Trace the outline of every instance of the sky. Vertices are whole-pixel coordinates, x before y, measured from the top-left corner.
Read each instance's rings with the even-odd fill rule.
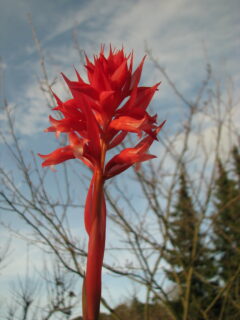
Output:
[[[94,52],[98,52],[100,44],[111,45],[117,47],[123,45],[129,52],[133,49],[138,60],[145,54],[146,45],[151,49],[154,56],[169,73],[182,91],[189,95],[197,89],[193,84],[197,85],[204,76],[206,61],[211,63],[216,75],[220,79],[230,75],[239,83],[239,69],[237,65],[240,47],[239,40],[239,1],[235,0],[190,1],[184,0],[162,1],[153,0],[147,1],[111,1],[107,0],[73,1],[60,0],[56,1],[10,0],[6,3],[1,0],[0,45],[1,64],[4,70],[4,90],[10,104],[18,104],[21,111],[21,119],[18,123],[19,132],[30,135],[37,132],[41,121],[46,122],[44,107],[38,107],[42,102],[42,94],[39,90],[39,86],[36,80],[40,73],[37,53],[33,42],[29,16],[30,15],[44,54],[48,57],[48,71],[51,80],[58,76],[61,71],[73,77],[73,65],[79,67],[79,56],[72,44],[72,34],[74,30],[81,49],[91,56]],[[146,66],[150,70],[144,74],[151,81],[155,82],[159,81],[159,72],[153,69],[151,63],[147,61]],[[163,81],[160,94],[162,101],[172,102],[167,85]],[[170,113],[175,113],[175,107],[171,107]]]
[[[46,0],[0,0],[0,61],[2,79],[0,91],[2,104],[3,98],[7,98],[9,104],[16,107],[16,113],[17,117],[16,126],[18,134],[22,137],[24,148],[31,149],[38,148],[37,152],[47,153],[52,147],[50,142],[47,147],[42,141],[44,135],[43,130],[48,124],[48,111],[45,100],[39,87],[38,79],[42,77],[39,62],[39,56],[32,38],[32,28],[29,22],[30,16],[46,59],[47,69],[50,81],[56,78],[56,83],[53,87],[59,95],[63,93],[60,83],[60,72],[67,74],[70,78],[74,76],[73,65],[82,72],[82,62],[72,42],[73,32],[77,38],[80,48],[90,56],[98,52],[101,44],[108,46],[119,47],[123,46],[127,52],[134,50],[136,65],[144,55],[147,47],[151,49],[153,55],[169,74],[181,92],[191,98],[196,93],[204,77],[207,62],[211,64],[217,81],[221,81],[227,77],[231,77],[237,88],[240,84],[239,54],[240,50],[240,22],[239,18],[240,4],[239,0],[204,0],[200,1],[180,0],[121,0],[91,0],[87,1],[63,0],[50,1]],[[167,119],[171,123],[176,123],[184,114],[183,106],[177,104],[170,87],[153,65],[151,61],[147,59],[143,75],[143,80],[150,85],[163,80],[153,104],[157,106],[160,119]],[[15,276],[11,265],[5,272],[5,278],[13,280]],[[13,241],[13,247],[21,246],[17,250],[20,256],[26,249],[25,245]],[[19,268],[24,273],[25,264],[24,260],[18,260]],[[0,119],[2,130],[5,125],[5,117],[1,111]],[[240,120],[239,107],[236,113],[236,121]],[[0,157],[0,163],[5,162],[3,153]],[[9,166],[13,165],[10,161]]]

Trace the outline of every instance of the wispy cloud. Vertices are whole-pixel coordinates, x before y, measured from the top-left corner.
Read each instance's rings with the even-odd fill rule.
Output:
[[[142,0],[115,2],[108,0],[97,1],[93,0],[74,7],[67,7],[65,12],[55,13],[49,32],[42,37],[44,51],[50,57],[48,66],[49,78],[54,79],[61,71],[68,72],[70,77],[74,72],[72,66],[79,64],[79,58],[71,43],[71,31],[76,28],[80,46],[89,54],[99,49],[100,43],[112,43],[114,47],[124,45],[128,51],[134,49],[137,62],[144,55],[146,42],[159,62],[167,71],[182,92],[190,95],[200,84],[205,75],[205,67],[207,60],[212,64],[218,78],[231,74],[239,83],[240,77],[240,72],[237,67],[237,49],[239,45],[238,30],[235,26],[237,14],[223,1],[212,0],[211,4],[207,1],[195,2],[190,5],[188,0],[177,0],[173,2],[152,0],[147,2]],[[45,102],[35,77],[38,56],[34,55],[32,60],[27,60],[28,68],[24,67],[21,72],[27,72],[28,80],[19,93],[17,98],[23,106],[27,106],[27,112],[22,112],[18,123],[20,132],[29,136],[37,132],[40,127],[45,125],[47,119],[46,110],[43,106]],[[152,83],[163,80],[158,70],[147,61],[144,72],[145,82]],[[173,98],[171,90],[165,81],[160,88],[159,95],[163,104]],[[64,93],[59,82],[55,87],[60,93]],[[50,13],[46,12],[45,21]],[[175,113],[174,102],[172,109]],[[26,65],[26,60],[21,63]],[[234,2],[231,6],[234,10]]]
[[[83,49],[90,53],[99,48],[100,43],[112,44],[116,46],[123,45],[129,50],[134,49],[137,59],[143,56],[145,48],[145,41],[163,66],[165,67],[182,90],[189,90],[204,77],[206,60],[212,64],[219,77],[226,73],[237,76],[240,72],[236,67],[237,63],[237,48],[240,44],[237,29],[234,25],[237,15],[224,1],[209,1],[196,2],[189,4],[188,0],[181,1],[177,0],[173,2],[152,0],[147,2],[142,0],[136,1],[122,1],[121,4],[107,0],[88,2],[79,9],[69,10],[56,24],[45,38],[49,47],[47,51],[61,63],[70,66],[75,63],[73,48],[62,41],[57,41],[58,37],[64,35],[69,39],[72,35],[68,32],[77,27],[80,45]],[[149,81],[157,79],[157,72],[152,67],[149,71]]]

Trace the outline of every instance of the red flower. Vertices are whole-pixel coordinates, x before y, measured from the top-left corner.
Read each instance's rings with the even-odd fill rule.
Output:
[[[63,76],[72,94],[73,98],[63,103],[53,92],[58,105],[53,109],[62,112],[63,118],[59,120],[49,117],[51,125],[46,131],[55,132],[58,137],[61,133],[68,133],[69,145],[58,149],[47,155],[40,155],[44,161],[41,166],[54,165],[70,159],[77,158],[82,161],[92,170],[93,174],[86,201],[85,210],[85,226],[89,237],[87,267],[83,293],[83,310],[84,320],[94,320],[98,318],[101,293],[101,272],[104,254],[106,221],[106,207],[103,189],[104,181],[124,171],[134,164],[148,160],[156,157],[147,153],[147,152],[165,122],[158,126],[156,122],[157,116],[150,116],[146,110],[154,94],[158,87],[159,83],[151,87],[143,87],[139,85],[144,59],[133,73],[133,54],[126,56],[123,49],[114,52],[110,46],[109,54],[106,58],[103,47],[99,55],[94,57],[94,63],[86,57],[86,67],[89,83],[85,82],[76,70],[77,81],[70,81],[64,74]],[[136,133],[140,138],[144,135],[141,141],[134,147],[125,149],[115,156],[105,165],[106,152],[118,145],[123,141],[128,132]]]

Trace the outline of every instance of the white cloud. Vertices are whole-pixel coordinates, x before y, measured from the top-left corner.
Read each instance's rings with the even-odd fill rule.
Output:
[[[21,104],[17,107],[16,113],[19,118],[16,122],[16,130],[22,134],[30,136],[40,131],[40,126],[46,125],[48,121],[48,117],[49,109],[46,108],[47,103],[42,94],[39,87],[36,84],[32,83],[26,89],[24,98]],[[42,131],[45,128],[45,127],[42,127]]]
[[[4,62],[0,60],[0,70],[5,70],[7,68],[7,64]]]
[[[62,71],[69,70],[69,75],[73,74],[72,64],[78,64],[79,59],[73,47],[56,41],[51,46],[51,41],[66,33],[67,37],[71,38],[71,34],[67,33],[77,26],[80,45],[90,56],[93,51],[99,48],[100,43],[111,43],[115,46],[124,45],[128,51],[134,48],[137,63],[144,54],[144,41],[146,41],[159,61],[166,69],[181,91],[188,92],[200,85],[205,73],[204,45],[210,60],[213,64],[213,67],[217,66],[216,71],[218,78],[225,73],[233,73],[236,79],[239,79],[239,73],[236,68],[237,58],[232,57],[238,36],[237,29],[233,27],[231,20],[236,16],[221,2],[216,6],[208,4],[204,1],[189,4],[189,0],[161,1],[154,0],[148,1],[124,1],[120,3],[107,0],[98,1],[94,0],[80,6],[78,10],[68,9],[63,17],[61,17],[43,41],[51,58],[48,68],[51,80]],[[32,81],[22,94],[22,98],[27,100],[29,107],[29,112],[22,114],[21,127],[24,134],[30,134],[36,132],[36,124],[44,121],[45,114],[44,101],[41,93],[35,80],[35,85]],[[160,90],[160,97],[161,101],[171,96],[172,92],[160,73],[147,60],[143,74],[145,80],[149,83],[164,80]],[[231,56],[229,63],[222,64],[222,59],[227,59]]]
[[[64,14],[64,18],[59,20],[54,29],[48,35],[45,39],[45,41],[49,41],[58,36],[79,26],[83,29],[83,32],[87,32],[86,27],[88,27],[93,30],[98,24],[103,22],[112,12],[114,6],[117,5],[118,9],[120,6],[117,2],[114,4],[107,0],[106,2],[105,0],[101,1],[94,0],[87,2],[86,6],[82,6],[77,10],[70,10]]]

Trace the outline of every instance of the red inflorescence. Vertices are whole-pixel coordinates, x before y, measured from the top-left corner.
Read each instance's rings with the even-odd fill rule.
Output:
[[[69,159],[77,158],[84,162],[92,171],[93,175],[89,189],[85,209],[85,226],[89,236],[87,269],[84,284],[84,297],[83,314],[85,320],[94,320],[98,318],[101,293],[101,273],[105,244],[106,210],[103,188],[104,181],[124,171],[134,164],[148,160],[156,156],[146,153],[164,124],[156,125],[157,115],[152,116],[148,114],[147,109],[152,98],[160,83],[150,87],[139,86],[141,74],[145,57],[133,73],[133,54],[126,56],[123,49],[117,51],[110,49],[107,57],[104,53],[104,48],[101,48],[100,54],[94,57],[93,63],[86,57],[86,67],[89,83],[85,82],[76,70],[77,81],[71,81],[63,74],[64,79],[70,89],[73,98],[63,103],[53,92],[57,105],[53,110],[61,111],[63,118],[59,121],[50,116],[49,118],[51,125],[46,131],[53,132],[58,136],[62,133],[68,134],[68,145],[58,149],[47,155],[39,155],[44,160],[42,166],[56,165]],[[105,164],[105,156],[108,150],[122,143],[128,132],[136,133],[141,140],[135,147],[124,149]]]

